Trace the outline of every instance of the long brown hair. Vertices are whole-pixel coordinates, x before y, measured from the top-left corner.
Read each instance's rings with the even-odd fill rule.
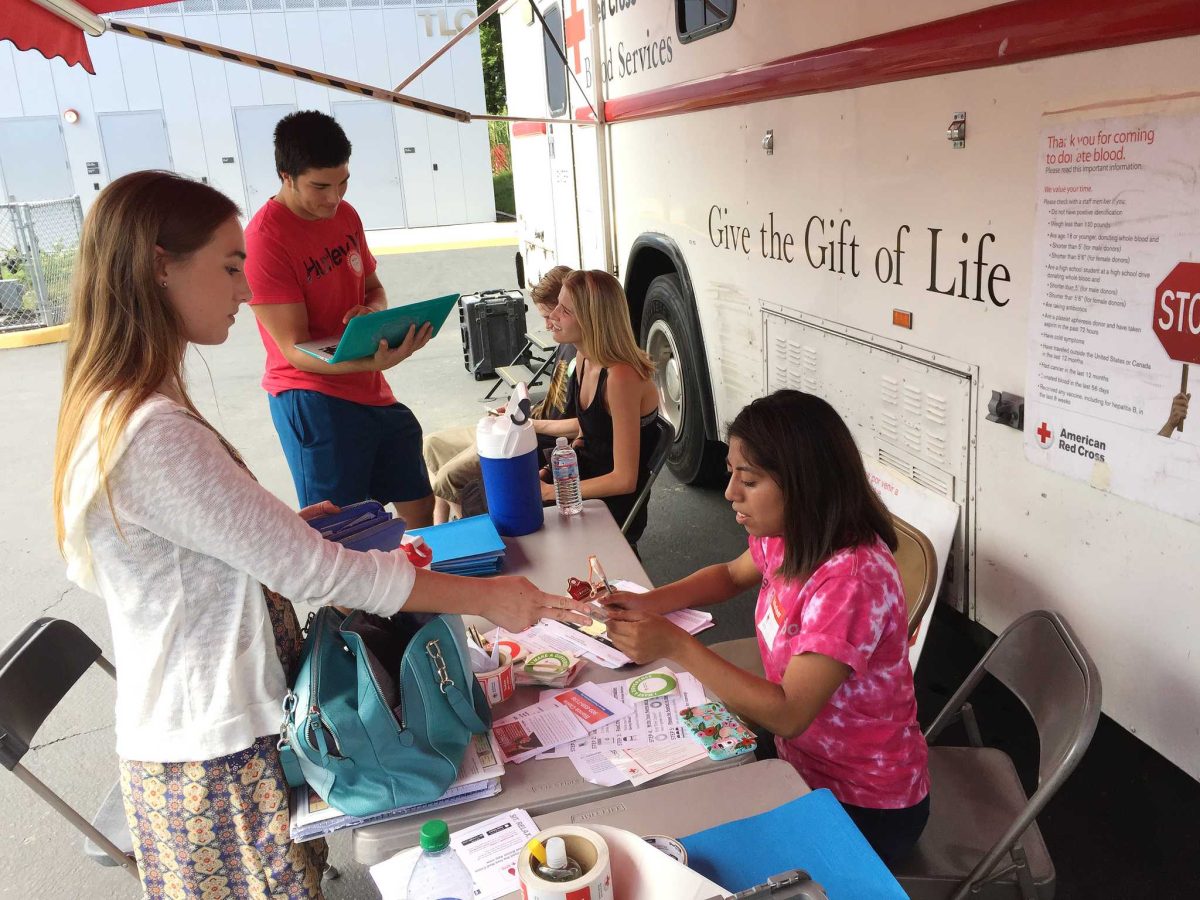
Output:
[[[643,379],[649,379],[654,371],[654,365],[650,358],[638,345],[632,330],[628,305],[623,289],[615,277],[601,270],[575,270],[563,278],[563,289],[567,290],[574,302],[575,312],[583,334],[581,349],[588,360],[606,368],[621,363],[628,365]]]
[[[211,187],[169,172],[145,171],[128,174],[109,184],[98,196],[85,219],[72,282],[70,330],[54,461],[53,502],[59,548],[64,542],[64,490],[69,465],[86,419],[100,403],[98,441],[100,480],[112,506],[107,476],[112,452],[133,413],[154,392],[166,386],[193,413],[199,416],[186,391],[183,372],[185,341],[179,318],[156,278],[156,245],[174,259],[184,259],[208,243],[218,227],[240,212],[230,199]]]
[[[792,390],[779,390],[744,407],[728,427],[728,437],[740,439],[748,462],[769,475],[782,489],[784,508],[784,557],[778,575],[790,579],[808,578],[822,562],[841,549],[874,541],[876,534],[895,552],[898,542],[890,514],[869,483],[860,454],[847,425],[829,403],[814,395]]]

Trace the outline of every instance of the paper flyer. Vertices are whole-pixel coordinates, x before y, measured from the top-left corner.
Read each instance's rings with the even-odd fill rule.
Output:
[[[502,757],[509,762],[520,763],[532,758],[542,751],[587,735],[587,730],[582,722],[567,708],[553,701],[545,701],[525,708],[493,724],[493,731],[497,739]]]
[[[1200,293],[1196,292],[1200,211],[1193,188],[1196,148],[1200,143],[1200,114],[1165,114],[1152,105],[1132,115],[1075,120],[1046,117],[1036,152],[1037,190],[1025,421],[1025,456],[1035,464],[1192,521],[1200,521],[1200,427],[1182,418],[1188,411],[1187,369],[1200,361]]]
[[[527,812],[521,808],[495,816],[477,824],[451,834],[451,845],[470,872],[475,885],[475,900],[496,900],[520,889],[516,868],[516,861],[523,846],[540,831]]]

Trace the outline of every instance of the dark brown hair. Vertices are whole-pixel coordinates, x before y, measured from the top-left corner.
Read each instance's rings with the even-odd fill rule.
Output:
[[[793,390],[781,390],[746,405],[728,427],[728,437],[741,440],[747,460],[774,480],[782,491],[784,507],[784,556],[778,575],[790,579],[807,578],[821,564],[840,549],[874,541],[876,534],[894,551],[898,542],[889,511],[869,484],[859,451],[846,424],[828,402],[816,396]]]

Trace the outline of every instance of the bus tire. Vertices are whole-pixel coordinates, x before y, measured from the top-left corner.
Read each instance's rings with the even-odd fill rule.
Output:
[[[718,445],[708,440],[705,431],[703,405],[705,401],[697,361],[703,355],[703,348],[677,274],[667,274],[653,278],[647,289],[641,319],[641,343],[657,366],[654,376],[660,399],[660,413],[675,427],[676,439],[667,455],[667,465],[680,481],[691,484],[710,480],[723,456]]]

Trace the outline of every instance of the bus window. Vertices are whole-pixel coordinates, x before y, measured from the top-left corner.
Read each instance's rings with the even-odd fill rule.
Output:
[[[548,108],[551,116],[559,116],[566,112],[568,103],[567,78],[566,67],[562,57],[550,37],[551,33],[558,44],[558,48],[562,48],[564,39],[562,14],[560,6],[555,4],[544,11],[544,18],[548,31],[543,30],[543,38]]]
[[[681,42],[689,42],[726,29],[732,24],[736,8],[736,0],[676,0],[676,17],[677,29]]]

